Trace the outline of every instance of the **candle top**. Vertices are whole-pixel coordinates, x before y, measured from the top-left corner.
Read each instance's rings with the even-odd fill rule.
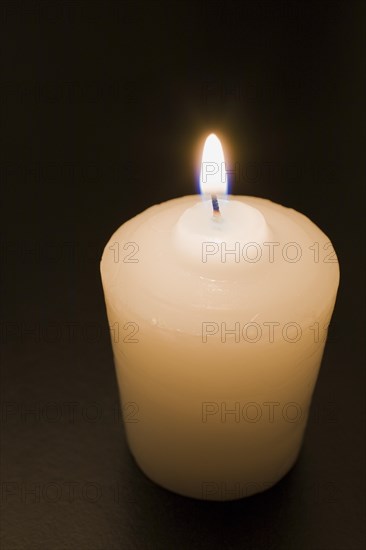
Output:
[[[202,204],[200,198],[195,195],[171,200],[148,209],[122,225],[114,234],[105,248],[102,260],[102,277],[114,307],[154,321],[162,327],[196,333],[199,329],[203,316],[205,321],[216,320],[217,311],[225,312],[228,319],[237,320],[243,317],[248,320],[277,321],[295,319],[313,320],[328,301],[331,308],[339,278],[339,268],[328,237],[305,216],[293,210],[261,198],[245,196],[234,196],[235,200],[260,212],[270,231],[270,240],[259,244],[260,257],[252,259],[251,254],[256,251],[247,247],[248,242],[244,239],[239,240],[239,262],[233,261],[234,255],[221,256],[221,250],[204,258],[196,247],[196,256],[178,246],[176,239],[176,228],[186,211]],[[319,262],[314,256],[314,242],[324,255]],[[131,262],[128,255],[131,250],[132,245],[137,251]],[[121,253],[117,262],[114,253],[117,245]],[[336,261],[324,261],[328,256]],[[161,315],[156,318],[157,310]]]
[[[287,322],[290,318],[313,322],[326,307],[332,308],[339,278],[339,268],[330,241],[320,229],[302,214],[267,200],[254,197],[227,195],[227,177],[221,143],[212,133],[206,140],[203,151],[200,176],[201,196],[187,196],[154,206],[127,222],[115,232],[105,250],[102,259],[102,275],[104,287],[108,289],[111,307],[131,312],[163,328],[198,333],[202,320],[215,320],[218,311],[234,322],[244,315],[247,320],[278,321],[282,318]],[[314,256],[314,247],[326,251],[330,247],[329,262],[321,261]],[[132,259],[127,253],[116,263],[115,254],[116,245],[121,252],[132,246],[136,253]]]
[[[234,263],[239,263],[235,251],[239,243],[253,243],[252,248],[260,246],[271,238],[271,233],[262,212],[246,203],[236,200],[225,199],[220,201],[220,215],[216,216],[212,211],[211,201],[203,199],[185,210],[175,225],[173,231],[173,239],[177,249],[186,257],[187,261],[191,260],[192,268],[198,266],[202,274],[219,276],[219,271],[229,271],[224,277],[230,278],[230,266]],[[202,265],[208,263],[203,256],[208,249],[216,250],[219,246],[221,254],[210,254],[211,258],[208,266]],[[225,262],[222,261],[222,254],[225,250]]]

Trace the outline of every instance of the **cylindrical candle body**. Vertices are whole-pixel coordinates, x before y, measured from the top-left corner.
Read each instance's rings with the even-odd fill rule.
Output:
[[[185,212],[201,200],[196,196],[188,196],[154,206],[126,223],[117,230],[105,248],[101,264],[101,271],[120,393],[125,416],[125,426],[130,449],[138,464],[148,477],[165,488],[187,496],[215,500],[235,499],[262,491],[274,484],[291,468],[299,452],[326,339],[326,330],[333,311],[339,280],[339,267],[330,241],[320,229],[300,213],[263,199],[243,196],[231,198],[257,209],[263,215],[268,227],[264,241],[245,240],[226,243],[224,238],[201,243],[191,251],[182,245],[184,234],[180,221]]]

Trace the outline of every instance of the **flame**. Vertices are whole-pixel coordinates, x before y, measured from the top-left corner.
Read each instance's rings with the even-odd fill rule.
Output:
[[[200,177],[200,190],[202,194],[212,194],[219,195],[226,194],[228,191],[228,186],[224,155],[221,143],[217,136],[214,134],[210,134],[207,138],[204,145],[201,164]]]

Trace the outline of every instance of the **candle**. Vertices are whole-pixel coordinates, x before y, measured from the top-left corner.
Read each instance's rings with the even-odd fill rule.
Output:
[[[161,486],[180,494],[200,499],[217,500],[237,499],[265,490],[281,479],[293,465],[299,453],[326,339],[326,331],[334,307],[339,279],[339,268],[334,250],[327,236],[305,216],[291,209],[261,198],[225,195],[227,183],[222,148],[216,136],[210,135],[206,143],[201,166],[201,196],[186,196],[153,206],[122,225],[106,244],[101,263],[101,272],[128,443],[135,460],[147,476]]]

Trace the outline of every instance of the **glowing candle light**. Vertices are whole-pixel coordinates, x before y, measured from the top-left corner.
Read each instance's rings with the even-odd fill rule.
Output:
[[[211,134],[205,144],[200,177],[202,196],[187,196],[154,206],[122,225],[112,236],[103,253],[101,271],[121,399],[125,409],[130,407],[130,417],[126,418],[126,432],[132,454],[146,475],[165,488],[190,497],[217,500],[235,499],[262,491],[277,482],[294,464],[300,448],[324,347],[326,330],[333,311],[339,280],[339,267],[330,241],[320,229],[302,214],[267,200],[248,196],[228,196],[223,151],[218,138]]]

